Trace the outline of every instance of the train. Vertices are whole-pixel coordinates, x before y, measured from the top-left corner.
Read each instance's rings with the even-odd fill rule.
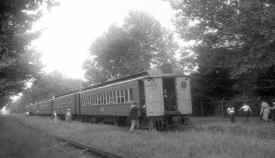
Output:
[[[65,118],[66,111],[70,110],[73,119],[77,119],[96,123],[101,122],[110,123],[118,125],[126,125],[130,123],[128,117],[131,106],[134,102],[138,106],[139,112],[139,128],[151,128],[162,129],[177,123],[184,123],[188,120],[188,116],[192,113],[192,107],[190,83],[190,78],[182,73],[176,72],[165,73],[160,70],[150,70],[125,77],[93,85],[81,90],[65,95],[54,97],[50,99],[30,104],[26,106],[26,112],[32,115],[51,116],[54,112],[61,118]]]

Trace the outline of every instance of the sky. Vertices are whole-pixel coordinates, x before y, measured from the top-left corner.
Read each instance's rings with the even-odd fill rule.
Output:
[[[56,70],[60,71],[67,77],[78,79],[84,79],[84,71],[82,67],[84,61],[89,58],[88,50],[94,40],[105,32],[106,32],[110,25],[114,23],[121,25],[124,19],[131,10],[146,12],[155,18],[165,27],[171,30],[175,30],[171,20],[174,16],[174,12],[170,6],[169,3],[161,0],[99,0],[96,1],[92,0],[59,0],[60,5],[52,9],[51,12],[47,12],[41,19],[33,25],[33,30],[38,30],[42,29],[44,30],[41,36],[33,42],[33,47],[42,54],[42,61],[45,66],[45,71],[50,72]]]

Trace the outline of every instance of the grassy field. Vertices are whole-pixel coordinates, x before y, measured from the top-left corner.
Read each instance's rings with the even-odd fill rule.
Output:
[[[84,158],[88,157],[87,154],[68,146],[62,144],[51,137],[42,134],[38,132],[25,127],[13,118],[2,116],[0,114],[0,158]]]
[[[139,158],[224,158],[274,158],[275,152],[275,123],[265,123],[256,118],[251,119],[247,122],[240,118],[238,118],[236,123],[232,124],[226,119],[214,117],[206,118],[192,118],[193,126],[195,127],[177,131],[161,132],[141,130],[138,130],[132,133],[129,133],[126,128],[99,124],[94,124],[75,122],[68,123],[62,121],[55,123],[49,118],[17,116],[16,117],[27,124],[46,131],[49,133],[56,135],[61,136],[96,146],[105,150],[119,154],[126,157]]]

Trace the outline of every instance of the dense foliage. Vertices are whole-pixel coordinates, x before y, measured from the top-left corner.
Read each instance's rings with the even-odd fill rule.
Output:
[[[217,61],[216,59],[213,63],[215,67],[222,67],[231,68],[232,75],[237,75],[261,70],[265,68],[268,68],[275,64],[275,34],[274,30],[275,22],[275,4],[267,0],[183,0],[179,1],[174,1],[173,5],[176,10],[177,8],[177,18],[176,25],[183,38],[191,40],[195,40],[200,42],[196,50],[198,54],[208,53],[210,58],[215,58],[216,55],[223,55],[225,59]],[[190,25],[191,20],[192,22],[197,24]]]
[[[65,78],[61,73],[54,71],[54,72],[47,74],[41,74],[36,80],[32,82],[32,86],[24,91],[22,97],[18,101],[13,104],[10,105],[10,108],[15,111],[23,111],[25,106],[31,103],[33,103],[45,100],[50,99],[53,97],[62,95],[70,93],[76,91],[80,90],[82,87],[82,82],[81,80]]]
[[[158,66],[168,71],[171,67],[171,63],[173,62],[173,55],[177,47],[174,42],[173,35],[164,29],[157,20],[147,14],[139,12],[131,12],[124,22],[124,24],[120,27],[115,25],[111,26],[107,32],[96,40],[92,45],[90,51],[90,55],[94,57],[92,61],[90,60],[86,61],[84,67],[86,70],[86,78],[92,83],[104,81],[104,80],[117,78],[128,75],[147,70],[152,66]]]
[[[271,97],[275,95],[273,86],[275,83],[274,73],[275,57],[275,3],[270,0],[170,0],[172,7],[177,11],[176,20],[176,27],[182,38],[187,41],[192,40],[196,41],[196,45],[191,48],[198,56],[196,62],[199,66],[198,73],[193,76],[193,88],[194,100],[218,100],[222,98],[228,98],[237,97],[241,98],[249,96]]]
[[[49,5],[53,4],[51,0],[2,0],[0,3],[0,107],[7,101],[9,96],[17,93],[23,90],[26,81],[32,78],[36,77],[41,67],[39,63],[38,55],[29,49],[30,41],[39,35],[39,32],[33,33],[26,33],[31,27],[33,21],[40,17],[40,13],[38,9],[41,4]],[[36,10],[38,11],[34,13],[29,12]]]

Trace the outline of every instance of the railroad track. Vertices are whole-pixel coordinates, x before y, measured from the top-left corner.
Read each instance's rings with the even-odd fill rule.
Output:
[[[119,155],[108,152],[97,148],[93,146],[84,144],[76,141],[60,137],[53,135],[50,134],[42,130],[36,128],[29,125],[27,125],[21,121],[17,119],[15,120],[21,124],[21,125],[36,131],[41,133],[50,137],[54,137],[57,140],[61,142],[63,142],[75,148],[82,150],[91,154],[97,156],[101,158],[124,158],[124,157]]]

